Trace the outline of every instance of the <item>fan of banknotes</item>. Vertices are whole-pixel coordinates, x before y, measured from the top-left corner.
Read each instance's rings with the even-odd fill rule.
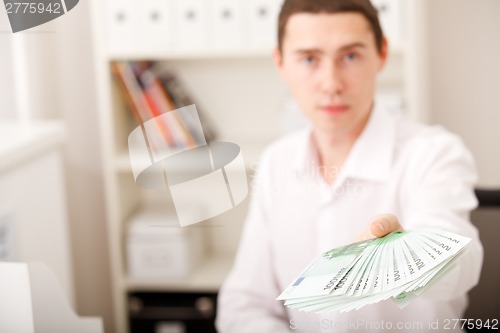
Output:
[[[329,250],[310,264],[282,293],[276,300],[284,300],[286,306],[307,312],[324,313],[334,311],[345,312],[353,310],[391,298],[402,308],[423,292],[429,286],[450,271],[470,241],[469,238],[445,231],[433,229],[422,229],[424,230],[392,233],[382,238],[375,238]]]

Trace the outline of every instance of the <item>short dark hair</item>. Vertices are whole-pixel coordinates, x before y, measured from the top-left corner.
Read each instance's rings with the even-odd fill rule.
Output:
[[[377,9],[372,4],[369,0],[285,0],[281,9],[278,20],[278,47],[281,52],[287,23],[290,17],[295,14],[302,13],[313,13],[311,14],[327,13],[331,14],[336,13],[343,13],[352,12],[362,14],[367,20],[374,35],[377,49],[379,53],[382,51],[383,45],[383,32],[379,21]]]

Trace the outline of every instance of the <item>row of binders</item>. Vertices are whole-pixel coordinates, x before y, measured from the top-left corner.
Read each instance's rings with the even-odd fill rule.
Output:
[[[108,0],[102,4],[105,8],[105,22],[107,33],[107,46],[112,52],[120,54],[127,53],[142,53],[195,50],[202,51],[215,49],[220,50],[268,50],[276,45],[277,19],[283,0],[160,0],[138,1]]]
[[[140,1],[106,0],[101,4],[106,14],[104,18],[107,32],[107,46],[112,54],[163,53],[178,51],[233,50],[244,51],[269,51],[277,44],[278,15],[284,0],[156,0]],[[403,0],[371,0],[379,12],[379,17],[385,33],[393,47],[401,44],[403,37]]]
[[[161,68],[153,62],[141,61],[139,62],[113,62],[111,66],[113,75],[117,82],[128,107],[138,126],[148,123],[149,129],[148,133],[150,148],[155,151],[184,149],[199,146],[214,138],[213,132],[204,120],[204,134],[199,131],[196,123],[196,119],[192,119],[183,112],[172,112],[170,117],[161,116],[169,112],[182,107],[193,104],[191,98],[173,72]]]

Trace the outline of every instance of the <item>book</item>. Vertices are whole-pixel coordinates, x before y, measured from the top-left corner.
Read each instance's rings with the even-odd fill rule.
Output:
[[[154,64],[151,69],[155,72],[165,91],[167,91],[170,96],[176,108],[181,108],[193,104],[197,104],[191,96],[188,91],[179,79],[175,72],[170,69],[162,67],[157,64]],[[204,136],[206,142],[214,141],[216,138],[216,132],[212,122],[204,112],[202,107],[197,107],[199,117],[202,124]],[[182,120],[190,129],[194,127],[193,119],[185,116]],[[196,142],[200,142],[203,139],[195,136]]]
[[[147,141],[147,146],[156,153],[166,149],[187,149],[205,144],[210,140],[215,139],[215,132],[204,116],[198,111],[203,131],[200,131],[198,120],[188,112],[170,112],[195,103],[173,72],[160,71],[156,63],[148,61],[141,61],[131,62],[121,61],[112,63],[112,72],[119,85],[121,91],[135,121],[141,126]]]
[[[158,116],[166,113],[175,110],[176,108],[169,95],[163,88],[153,73],[149,69],[145,69],[140,75],[140,79],[147,94],[152,98],[153,102],[159,109],[155,115]],[[176,112],[174,112],[171,117],[165,116],[160,118],[162,122],[168,123],[171,133],[174,134],[174,140],[176,143],[176,147],[190,148],[195,146],[196,142],[193,135]]]

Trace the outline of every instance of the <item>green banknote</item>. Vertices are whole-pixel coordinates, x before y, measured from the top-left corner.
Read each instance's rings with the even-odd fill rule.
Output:
[[[449,232],[436,229],[423,229],[416,231],[400,232],[392,233],[384,237],[371,239],[337,248],[327,251],[314,261],[278,296],[277,300],[282,300],[286,306],[308,312],[322,313],[334,311],[344,312],[353,310],[391,298],[401,309],[452,270],[471,239]]]

